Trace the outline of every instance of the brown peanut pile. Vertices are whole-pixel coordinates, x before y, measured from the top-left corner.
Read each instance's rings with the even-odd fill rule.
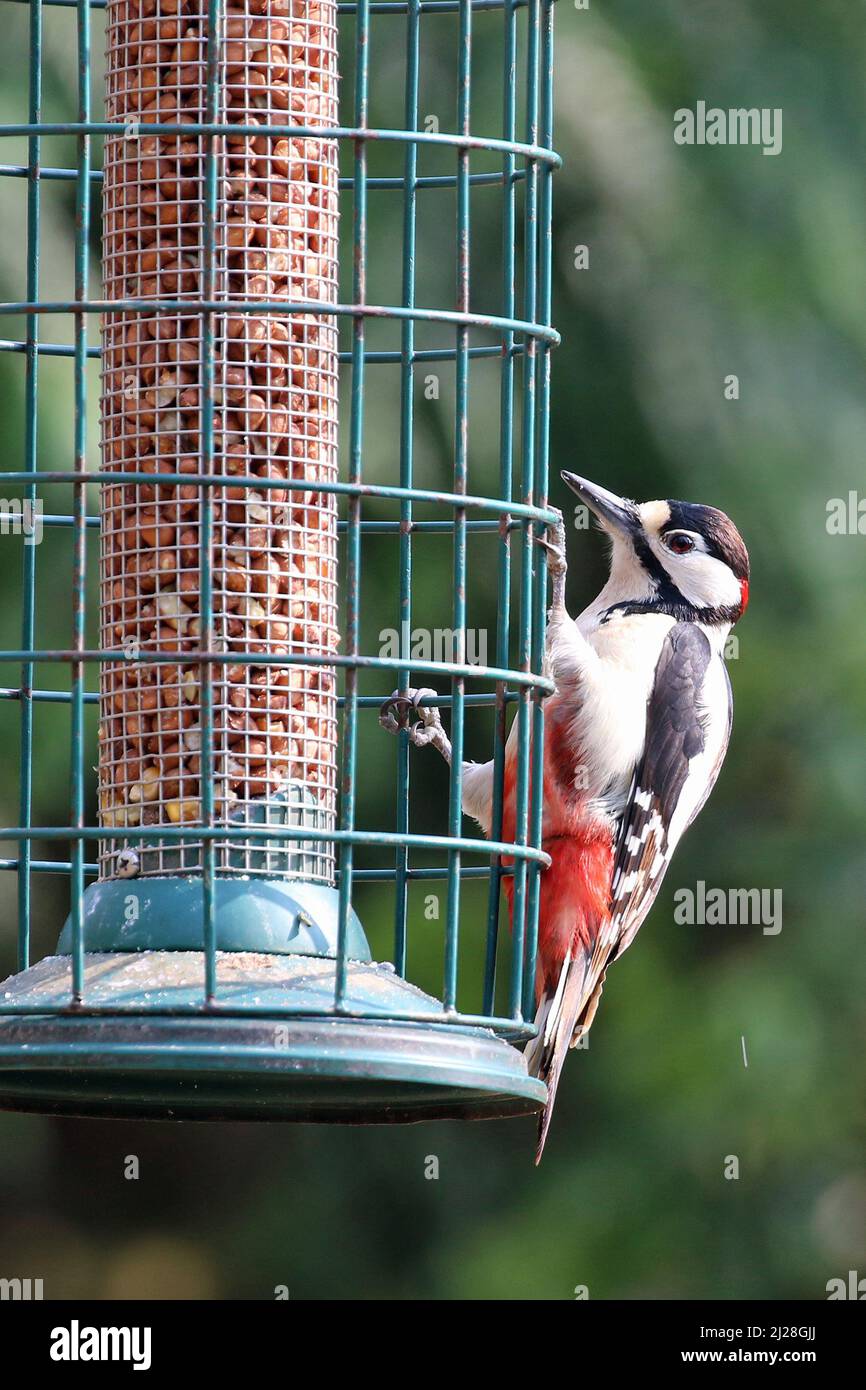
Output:
[[[147,474],[147,482],[104,485],[102,498],[101,639],[104,648],[125,650],[126,660],[104,664],[101,682],[99,792],[101,824],[115,831],[145,825],[197,823],[201,818],[201,666],[170,659],[202,652],[200,585],[202,487],[192,479],[207,470],[203,444],[203,317],[193,304],[205,296],[205,174],[207,139],[199,134],[148,134],[153,122],[183,125],[206,121],[207,6],[204,0],[108,0],[107,115],[125,131],[106,140],[104,186],[104,275],[106,299],[154,301],[154,309],[106,314],[103,329],[103,467]],[[333,667],[255,663],[255,654],[330,654],[337,649],[335,499],[315,484],[336,479],[337,326],[333,315],[231,309],[241,301],[336,301],[337,174],[335,140],[251,132],[215,136],[217,207],[212,297],[227,308],[211,315],[214,392],[213,473],[269,479],[274,486],[215,486],[213,494],[213,644],[216,654],[251,653],[246,661],[212,663],[214,796],[217,818],[267,823],[293,787],[317,813],[316,825],[334,824],[336,713]],[[217,123],[229,126],[337,125],[336,6],[333,0],[228,0],[219,50]],[[160,844],[140,850],[140,872],[183,872],[200,866],[201,846],[191,828],[189,842]],[[217,844],[217,864],[224,872],[291,871],[278,855]],[[331,846],[308,845],[305,868],[306,876],[331,877]],[[123,836],[102,841],[101,874],[112,875]],[[191,482],[160,482],[169,474],[190,475]],[[303,480],[303,491],[279,485]]]

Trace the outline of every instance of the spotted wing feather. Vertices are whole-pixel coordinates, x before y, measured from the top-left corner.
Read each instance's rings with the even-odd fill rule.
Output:
[[[725,707],[716,709],[708,700],[708,674],[714,657],[706,634],[694,624],[680,623],[672,628],[662,649],[648,706],[646,739],[642,758],[636,769],[628,802],[620,824],[611,887],[611,914],[603,933],[610,958],[621,954],[630,945],[654,901],[679,839],[703,806],[717,778],[730,735],[732,701],[724,664],[717,659]]]

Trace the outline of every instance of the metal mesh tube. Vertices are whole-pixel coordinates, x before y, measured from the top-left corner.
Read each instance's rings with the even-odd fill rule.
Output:
[[[218,178],[213,295],[226,309],[214,315],[214,473],[276,480],[276,486],[214,487],[213,630],[217,653],[250,652],[249,660],[213,665],[215,806],[218,820],[236,826],[231,843],[216,844],[219,873],[281,873],[331,881],[334,852],[329,842],[255,841],[256,825],[333,827],[335,808],[336,710],[333,668],[255,664],[255,653],[323,655],[336,650],[336,518],[334,498],[315,487],[337,476],[337,343],[334,316],[232,310],[231,301],[336,301],[337,247],[337,149],[332,139],[232,133],[213,137]],[[200,601],[201,484],[159,481],[159,475],[202,472],[202,321],[206,137],[148,134],[149,123],[198,124],[206,120],[207,5],[201,0],[109,0],[107,19],[107,116],[125,129],[105,142],[103,261],[106,299],[154,301],[154,311],[110,313],[103,324],[102,438],[105,468],[147,473],[154,481],[103,486],[101,539],[101,642],[105,648],[126,650],[126,661],[104,664],[101,680],[99,791],[101,825],[115,833],[101,842],[100,873],[115,874],[125,828],[190,824],[184,843],[153,840],[139,850],[141,874],[194,872],[201,867],[201,842],[194,835],[201,813],[200,669],[196,664],[148,660],[149,653],[196,654],[204,624]],[[219,46],[218,125],[334,127],[337,123],[336,4],[332,0],[229,0]],[[282,478],[303,481],[303,491],[279,487]]]

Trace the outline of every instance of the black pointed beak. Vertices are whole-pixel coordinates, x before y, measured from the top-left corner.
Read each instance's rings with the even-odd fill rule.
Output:
[[[634,503],[613,493],[570,472],[562,471],[561,476],[565,483],[609,530],[632,537],[640,527],[640,520],[637,508]]]

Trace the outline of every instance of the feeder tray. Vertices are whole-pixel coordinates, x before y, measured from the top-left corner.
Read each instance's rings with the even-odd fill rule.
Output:
[[[87,951],[84,974],[87,1011],[68,1011],[72,966],[69,956],[52,956],[0,985],[0,1005],[32,1012],[0,1020],[0,1107],[67,1115],[181,1119],[284,1120],[355,1123],[388,1123],[451,1118],[490,1118],[533,1113],[545,1102],[545,1085],[527,1074],[523,1056],[489,1029],[443,1023],[441,1003],[397,976],[391,967],[370,962],[367,949],[363,960],[348,960],[344,1013],[334,1015],[334,958],[237,950],[216,952],[219,1006],[202,1008],[203,953],[189,950]],[[367,944],[355,919],[353,937],[356,947]]]

